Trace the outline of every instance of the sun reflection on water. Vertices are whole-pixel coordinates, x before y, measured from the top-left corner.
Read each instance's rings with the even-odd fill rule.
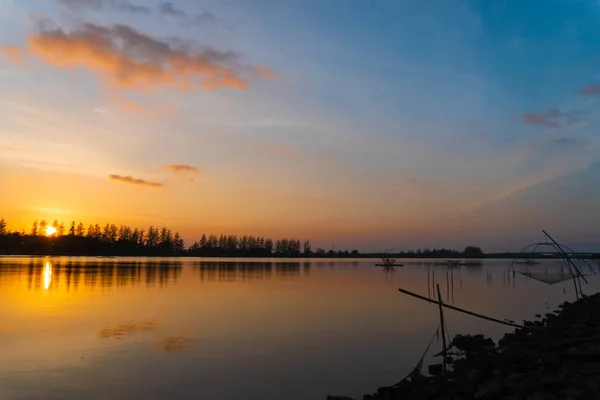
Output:
[[[49,289],[52,278],[52,268],[51,264],[48,260],[45,264],[45,267],[43,273],[44,289],[47,290]]]

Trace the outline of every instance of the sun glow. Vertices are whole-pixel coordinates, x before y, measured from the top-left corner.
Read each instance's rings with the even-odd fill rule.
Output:
[[[49,289],[52,277],[52,267],[50,262],[45,262],[45,267],[43,273],[43,277],[44,289],[47,290]]]
[[[57,229],[52,226],[47,226],[45,230],[46,230],[46,234],[47,236],[51,236],[55,234],[57,231]]]

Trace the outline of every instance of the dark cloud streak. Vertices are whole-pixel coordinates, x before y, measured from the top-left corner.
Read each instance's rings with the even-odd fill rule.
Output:
[[[116,181],[129,184],[142,186],[155,187],[163,187],[164,185],[158,182],[147,181],[143,179],[137,178],[130,176],[124,176],[113,174],[108,176],[110,180]]]
[[[580,118],[576,117],[576,113],[572,112],[567,112],[556,109],[553,109],[544,113],[528,113],[523,115],[524,122],[530,125],[534,125],[546,127],[551,128],[556,128],[570,124],[580,120]]]
[[[112,8],[121,11],[136,14],[143,14],[150,15],[150,8],[140,5],[132,4],[126,1],[104,0],[57,0],[65,7],[77,11],[83,11],[87,9],[97,11],[106,8]]]
[[[188,164],[176,164],[172,165],[168,165],[164,167],[164,171],[165,170],[169,172],[179,173],[184,172],[191,172],[196,173],[200,172],[198,168],[195,167]]]
[[[161,2],[158,7],[159,14],[176,19],[181,21],[180,26],[185,28],[189,28],[197,26],[211,25],[215,26],[222,22],[214,14],[207,10],[203,9],[201,13],[194,16],[192,16],[183,10],[178,8],[171,2]]]
[[[593,96],[600,95],[600,84],[590,84],[580,89],[579,94],[582,95],[589,96]]]
[[[173,3],[169,2],[163,2],[159,4],[158,9],[161,14],[167,16],[179,19],[184,19],[188,18],[188,14],[182,10],[175,7]]]
[[[581,139],[565,137],[561,137],[552,140],[551,143],[556,145],[568,147],[580,146],[584,146],[587,142],[585,140]]]

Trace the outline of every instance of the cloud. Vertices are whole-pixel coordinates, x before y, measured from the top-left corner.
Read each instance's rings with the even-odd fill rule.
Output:
[[[88,9],[95,9],[97,10],[102,8],[109,2],[106,0],[58,0],[60,4],[68,8],[79,10]]]
[[[596,95],[600,95],[600,84],[590,84],[580,89],[579,93],[582,95],[589,95],[591,96]]]
[[[221,22],[214,14],[206,10],[202,10],[202,13],[192,16],[181,9],[177,8],[172,2],[161,2],[158,7],[158,12],[162,15],[176,19],[181,21],[180,25],[183,27],[188,28],[195,26],[201,26],[209,24],[212,25],[216,25]]]
[[[151,106],[147,106],[133,101],[124,101],[116,105],[122,110],[137,114],[141,114],[145,116],[150,116],[159,117],[171,115],[177,112],[180,109],[176,106],[168,105]]]
[[[277,77],[277,74],[272,70],[266,67],[260,65],[255,68],[263,75],[270,78],[274,78]]]
[[[169,172],[180,173],[185,173],[189,172],[196,173],[200,172],[199,169],[193,166],[186,164],[176,164],[172,165],[168,165],[164,167],[164,171],[165,170]]]
[[[564,112],[557,109],[553,109],[545,113],[528,113],[523,115],[523,119],[527,124],[531,125],[535,125],[553,128],[557,128],[574,122],[580,119],[574,116],[574,113],[568,112]]]
[[[587,143],[585,140],[573,138],[563,137],[559,138],[558,138],[551,140],[550,144],[554,144],[556,145],[569,147],[581,145],[585,145]]]
[[[0,55],[2,55],[6,56],[11,63],[18,64],[23,61],[24,54],[23,50],[21,48],[13,46],[4,46],[0,45]]]
[[[87,9],[96,10],[100,10],[106,7],[110,7],[120,11],[123,11],[136,14],[150,14],[150,9],[144,6],[132,4],[125,1],[119,2],[112,0],[58,0],[63,6],[76,11],[83,11]]]
[[[148,15],[150,14],[150,10],[148,7],[126,3],[121,3],[117,6],[119,10],[124,11],[135,14],[143,14]]]
[[[161,2],[158,7],[159,12],[164,15],[167,16],[179,19],[184,19],[188,17],[187,13],[186,13],[182,10],[177,8],[170,2]]]
[[[206,47],[193,49],[189,46],[173,44],[140,32],[126,25],[117,25],[106,27],[87,23],[78,29],[69,31],[58,28],[50,28],[46,25],[38,25],[38,33],[28,37],[29,51],[47,63],[58,67],[71,69],[81,67],[94,71],[102,77],[111,89],[151,90],[163,87],[170,87],[182,90],[194,90],[200,88],[211,91],[226,87],[244,91],[247,86],[247,80],[242,74],[256,68],[241,65],[237,54],[229,51],[223,52]]]
[[[161,187],[165,186],[162,183],[143,180],[143,179],[136,178],[129,176],[124,176],[112,174],[110,176],[109,174],[109,179],[125,183],[136,185],[146,186],[153,187]]]

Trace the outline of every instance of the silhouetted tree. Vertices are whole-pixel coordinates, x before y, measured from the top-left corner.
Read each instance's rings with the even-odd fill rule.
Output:
[[[79,237],[80,237],[84,236],[85,232],[85,229],[83,223],[80,222],[77,226],[75,230],[75,235]]]
[[[7,235],[8,233],[7,228],[7,224],[4,218],[0,218],[0,235]]]
[[[41,220],[39,224],[39,229],[38,234],[41,235],[45,235],[47,230],[47,221],[45,220]]]
[[[207,247],[210,249],[215,249],[217,248],[219,243],[218,239],[216,235],[209,235],[209,237],[207,243]]]
[[[72,221],[72,222],[69,229],[69,236],[75,236],[75,221]]]
[[[311,255],[312,253],[311,243],[310,240],[306,240],[304,243],[303,247],[303,251],[305,255]]]
[[[54,230],[53,236],[60,236],[59,233],[60,224],[58,220],[55,219],[52,224],[52,227]],[[64,226],[63,229],[64,231]]]
[[[154,248],[158,243],[159,235],[158,229],[156,229],[152,226],[150,226],[146,235],[146,246],[150,248]]]
[[[65,232],[65,227],[63,222],[62,222],[58,225],[57,232],[58,236],[63,236]]]
[[[174,244],[173,249],[175,253],[182,253],[185,249],[185,247],[184,242],[179,233],[177,230],[173,238],[173,242]]]
[[[484,257],[484,254],[481,248],[474,246],[466,246],[463,252],[463,256],[469,258],[480,258]]]
[[[39,232],[39,225],[38,220],[35,220],[32,225],[31,232],[31,236],[38,236]]]

